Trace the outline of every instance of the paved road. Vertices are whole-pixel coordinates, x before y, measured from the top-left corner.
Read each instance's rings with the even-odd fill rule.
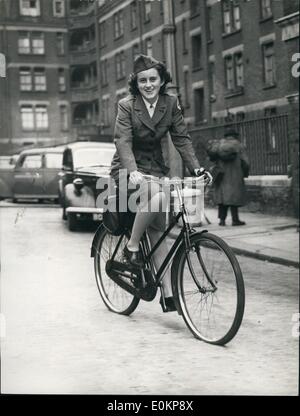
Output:
[[[243,257],[239,258],[244,273],[247,297],[244,321],[236,338],[225,347],[212,346],[196,340],[186,328],[182,318],[175,313],[163,314],[157,299],[151,303],[142,302],[131,317],[123,317],[110,313],[103,304],[98,294],[94,280],[92,260],[89,256],[92,234],[91,229],[71,234],[62,222],[59,209],[54,207],[20,206],[0,208],[1,258],[2,263],[1,278],[1,384],[3,393],[119,394],[271,395],[296,395],[298,391],[298,338],[292,336],[292,315],[298,312],[298,270]]]

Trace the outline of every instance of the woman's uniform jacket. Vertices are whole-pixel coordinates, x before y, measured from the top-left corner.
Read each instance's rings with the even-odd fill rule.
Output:
[[[199,162],[195,155],[191,140],[186,127],[183,116],[178,104],[177,97],[165,93],[160,95],[152,118],[150,117],[141,95],[134,96],[129,95],[119,101],[114,136],[114,141],[117,150],[113,158],[111,168],[111,174],[114,178],[118,178],[118,169],[127,169],[128,174],[136,170],[146,174],[161,176],[167,175],[169,169],[165,163],[162,152],[161,141],[168,131],[170,132],[171,138],[176,148],[179,152],[186,166],[191,172],[195,169],[200,167]]]

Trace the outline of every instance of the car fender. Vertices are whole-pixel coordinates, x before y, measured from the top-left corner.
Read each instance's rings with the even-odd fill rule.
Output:
[[[64,191],[64,204],[65,208],[70,207],[85,207],[94,208],[96,205],[94,194],[91,188],[87,186],[84,186],[80,192],[81,193],[77,193],[75,190],[75,186],[71,183],[65,186]]]

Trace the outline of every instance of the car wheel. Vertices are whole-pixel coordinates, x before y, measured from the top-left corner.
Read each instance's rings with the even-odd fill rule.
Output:
[[[42,204],[44,201],[44,199],[40,198],[38,199],[38,203]]]
[[[18,199],[17,198],[13,198],[12,201],[13,203],[17,203]]]
[[[68,229],[71,231],[75,231],[77,228],[78,222],[75,213],[68,213],[67,215]]]

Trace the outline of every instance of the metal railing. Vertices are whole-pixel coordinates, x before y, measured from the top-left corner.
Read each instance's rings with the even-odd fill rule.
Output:
[[[241,141],[245,146],[250,162],[251,168],[250,175],[287,175],[288,167],[290,160],[289,154],[288,133],[288,114],[273,116],[220,125],[208,126],[190,130],[190,132],[198,158],[203,163],[207,162],[206,144],[209,139],[221,139],[224,135],[224,127],[234,127],[240,134]]]

